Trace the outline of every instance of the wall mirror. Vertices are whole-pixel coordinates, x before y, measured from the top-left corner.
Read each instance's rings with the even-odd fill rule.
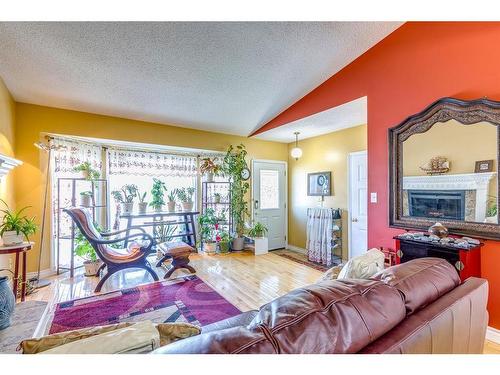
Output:
[[[408,118],[397,126],[389,129],[390,205],[390,226],[408,229],[426,229],[434,223],[438,221],[447,226],[451,233],[493,239],[500,239],[499,212],[499,183],[498,179],[500,147],[500,102],[483,99],[466,101],[450,98],[444,98],[437,101],[421,112]]]

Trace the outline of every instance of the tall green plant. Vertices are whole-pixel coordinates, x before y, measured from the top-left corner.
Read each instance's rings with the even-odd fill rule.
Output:
[[[241,176],[243,169],[247,168],[247,164],[245,160],[247,153],[245,146],[241,144],[235,147],[231,145],[228,148],[223,161],[223,167],[224,175],[230,178],[231,184],[231,208],[230,213],[233,219],[235,231],[239,238],[243,236],[245,229],[245,219],[249,214],[248,207],[247,194],[250,186],[248,182],[244,181]]]
[[[165,191],[167,190],[164,182],[158,179],[154,178],[153,180],[153,184],[151,192],[152,197],[152,201],[148,204],[154,209],[159,209],[165,204],[164,197]]]

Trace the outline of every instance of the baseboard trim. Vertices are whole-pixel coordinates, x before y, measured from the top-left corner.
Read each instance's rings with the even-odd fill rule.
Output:
[[[487,327],[486,335],[486,339],[495,343],[500,344],[500,330],[492,327]]]
[[[287,243],[286,249],[290,250],[304,254],[307,254],[307,250],[303,248],[288,244]]]
[[[56,271],[51,269],[40,270],[40,278],[46,278],[52,276],[56,274]],[[37,272],[30,272],[26,274],[28,280],[32,278],[37,276]]]

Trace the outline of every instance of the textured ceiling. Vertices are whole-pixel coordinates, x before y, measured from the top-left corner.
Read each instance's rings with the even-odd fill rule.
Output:
[[[102,114],[234,134],[247,135],[274,117],[356,58],[397,28],[402,23],[388,22],[185,22],[144,23],[124,22],[94,23],[89,22],[17,23],[0,22],[0,74],[16,101]]]
[[[295,139],[294,132],[300,132],[299,139],[305,139],[365,124],[367,123],[367,97],[365,96],[336,107],[308,116],[256,135],[255,137],[261,139],[286,143],[292,143]]]

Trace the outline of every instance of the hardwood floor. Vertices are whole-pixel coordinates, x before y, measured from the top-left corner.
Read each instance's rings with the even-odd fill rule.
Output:
[[[321,276],[322,272],[271,253],[255,257],[251,252],[242,252],[223,255],[217,255],[195,254],[191,256],[191,262],[200,278],[242,311],[256,309],[262,305],[292,290],[315,282]],[[52,276],[52,284],[27,297],[27,300],[39,300],[48,301],[51,305],[64,301],[92,295],[98,280],[96,277],[86,277],[80,272],[72,279],[66,275]],[[102,290],[103,293],[113,290],[125,288],[152,281],[151,277],[139,270],[129,271],[119,272],[110,278],[105,284]],[[486,340],[484,354],[500,354],[500,345]],[[179,270],[174,273],[173,277],[189,273]],[[157,269],[160,277],[165,273],[162,269]]]

